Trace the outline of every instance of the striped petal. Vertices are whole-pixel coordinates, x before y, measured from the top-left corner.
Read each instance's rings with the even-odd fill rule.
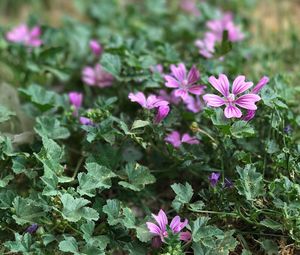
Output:
[[[203,96],[203,98],[206,102],[208,106],[215,107],[219,107],[225,104],[225,100],[219,96],[212,94],[207,94]]]
[[[241,94],[242,93],[249,89],[249,88],[253,86],[253,83],[251,82],[245,82],[245,76],[241,75],[237,77],[236,78],[233,83],[232,89],[232,93],[235,95]]]

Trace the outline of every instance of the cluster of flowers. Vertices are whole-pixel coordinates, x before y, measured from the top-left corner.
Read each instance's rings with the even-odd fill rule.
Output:
[[[145,109],[150,110],[156,109],[157,110],[154,120],[155,123],[159,123],[167,117],[170,111],[170,105],[177,105],[182,101],[190,112],[199,113],[203,108],[200,95],[208,106],[215,108],[225,106],[224,112],[225,118],[241,118],[246,121],[250,121],[255,115],[257,108],[256,103],[261,99],[258,94],[263,87],[268,83],[269,78],[264,76],[252,90],[253,82],[246,81],[245,76],[241,75],[237,76],[233,82],[231,89],[229,80],[225,74],[219,74],[218,78],[211,76],[208,80],[212,87],[219,92],[222,96],[211,94],[204,94],[206,87],[198,83],[200,79],[200,73],[194,65],[188,72],[184,63],[170,66],[171,73],[167,75],[163,74],[163,65],[158,65],[151,68],[151,72],[158,72],[164,77],[165,83],[165,87],[172,89],[171,94],[164,90],[160,90],[157,95],[153,94],[146,96],[143,92],[129,93],[128,98],[133,102],[137,103]],[[206,26],[211,30],[205,34],[204,40],[198,40],[196,44],[200,49],[200,54],[210,59],[213,56],[215,44],[222,40],[223,31],[228,31],[229,40],[233,42],[241,40],[245,37],[233,22],[232,15],[227,13],[220,19],[208,21]],[[181,221],[179,216],[175,216],[169,226],[167,217],[164,211],[160,210],[158,214],[153,216],[158,225],[147,221],[147,226],[150,232],[159,238],[160,243],[164,242],[168,236],[167,229],[168,225],[173,233],[179,235],[180,240],[186,241],[190,240],[191,236],[190,232],[181,232],[188,224],[188,220]],[[6,34],[6,39],[11,42],[23,44],[28,47],[38,47],[42,45],[41,30],[38,25],[30,29],[27,25],[22,24]],[[112,75],[104,71],[100,64],[93,66],[87,66],[82,69],[82,80],[86,85],[102,88],[111,86],[114,79]],[[94,125],[92,120],[83,116],[79,116],[79,110],[82,106],[83,98],[83,94],[79,92],[73,91],[68,94],[74,117],[79,117],[80,123],[84,125]],[[195,137],[191,136],[187,133],[181,135],[179,131],[174,130],[165,137],[165,141],[173,145],[174,148],[179,148],[183,143],[190,144],[198,144],[201,142]],[[89,45],[92,52],[97,59],[101,56],[103,49],[101,45],[95,40],[91,40]],[[219,181],[220,173],[212,173],[209,178],[211,186],[215,187]],[[30,233],[35,232],[38,227],[36,223],[26,230]],[[232,182],[225,178],[223,186],[227,188],[232,187]],[[240,108],[247,110],[244,116]],[[190,9],[194,9],[191,6],[187,5]]]
[[[204,34],[204,38],[195,42],[195,44],[199,49],[199,53],[206,58],[212,58],[215,51],[216,44],[222,42],[223,35],[224,31],[228,31],[228,41],[235,42],[240,41],[244,39],[244,35],[239,28],[234,24],[233,17],[232,13],[224,13],[221,18],[213,20],[208,21],[206,24],[208,31]]]

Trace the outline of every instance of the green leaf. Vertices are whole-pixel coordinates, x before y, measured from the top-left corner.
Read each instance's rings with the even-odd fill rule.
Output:
[[[37,118],[36,121],[35,131],[42,137],[45,137],[53,139],[65,139],[69,137],[70,133],[68,129],[64,127],[61,126],[60,123],[55,117],[51,116],[43,116]]]
[[[238,190],[239,194],[245,196],[247,200],[253,200],[260,196],[264,196],[264,190],[263,177],[261,173],[256,172],[256,168],[252,165],[248,164],[244,169],[239,167],[238,165],[237,170],[240,177],[238,181],[236,186]]]
[[[10,119],[11,116],[15,116],[16,114],[4,106],[0,105],[0,123],[4,122]]]
[[[110,73],[114,76],[117,77],[120,75],[121,69],[121,61],[119,56],[118,55],[114,55],[109,53],[104,53],[102,56],[101,60],[101,64],[105,71],[109,72]]]
[[[60,146],[54,141],[46,137],[42,137],[43,144],[43,148],[41,150],[38,154],[35,154],[36,158],[43,164],[44,172],[44,177],[51,178],[52,178],[53,174],[56,175],[60,175],[64,172],[64,168],[63,167],[60,163],[64,155],[64,152]]]
[[[85,206],[91,202],[87,200],[82,198],[73,198],[72,195],[68,194],[63,194],[61,197],[61,201],[63,205],[63,208],[62,213],[63,217],[69,221],[74,222],[78,222],[81,218],[85,218],[87,220],[98,220],[99,216],[99,215],[96,210]]]
[[[150,241],[152,237],[152,235],[149,231],[146,225],[144,223],[143,225],[137,226],[136,229],[137,237],[140,241],[145,243]]]
[[[238,243],[233,236],[234,231],[228,231],[224,232],[220,229],[216,227],[207,224],[209,218],[205,217],[197,218],[191,225],[192,229],[192,238],[194,242],[193,247],[195,254],[201,254],[228,255],[230,251],[234,251]]]
[[[193,190],[190,184],[186,182],[185,185],[176,183],[172,185],[171,186],[171,187],[176,194],[176,196],[172,203],[173,206],[176,211],[178,212],[182,206],[189,203],[193,195]]]
[[[135,218],[134,214],[130,208],[126,207],[124,208],[123,209],[123,214],[124,216],[123,223],[126,228],[131,229],[135,228],[136,219]]]
[[[10,175],[7,175],[4,177],[0,179],[0,188],[3,188],[7,186],[10,181],[14,179],[14,175],[8,174]]]
[[[121,208],[120,201],[116,199],[110,200],[112,199],[108,199],[106,204],[107,205],[103,206],[103,211],[106,215],[107,213],[108,218],[107,220],[109,225],[113,226],[116,225],[121,222]]]
[[[79,173],[78,176],[79,185],[77,189],[78,193],[82,195],[86,195],[92,197],[96,196],[96,189],[98,189],[102,190],[107,189],[111,187],[111,178],[115,177],[116,175],[108,168],[104,166],[102,166],[96,163],[87,163],[86,165],[87,173]]]
[[[139,120],[135,120],[131,128],[131,130],[144,127],[150,125],[150,122],[148,121]]]
[[[57,100],[55,99],[59,96],[57,94],[51,91],[47,91],[39,85],[33,84],[26,88],[22,88],[18,90],[24,95],[31,100],[31,102],[35,104],[40,110],[45,111],[46,111],[56,106],[56,104]]]
[[[126,188],[130,189],[134,191],[139,191],[143,189],[146,185],[151,184],[155,182],[155,178],[150,172],[148,168],[140,165],[136,163],[128,163],[125,168],[125,173],[127,174],[128,180],[127,182],[124,181],[120,181],[119,184],[120,185]]]
[[[279,247],[278,246],[276,242],[277,241],[266,239],[261,242],[261,245],[267,255],[274,255],[278,254]]]
[[[282,224],[271,219],[265,219],[261,221],[260,224],[262,224],[264,226],[273,230],[282,230],[283,228]]]
[[[13,202],[14,213],[13,217],[17,224],[22,225],[29,223],[36,222],[38,222],[41,217],[45,216],[47,212],[47,208],[42,206],[35,201],[32,200],[27,198],[17,197],[16,197]]]
[[[4,192],[4,190],[0,192],[0,209],[7,209],[11,207],[14,199],[16,196],[16,195],[13,191],[9,190],[5,190]]]
[[[52,174],[52,177],[41,177],[41,180],[44,182],[45,186],[44,190],[43,190],[42,194],[46,196],[55,196],[59,194],[59,191],[57,187],[58,185],[58,179],[56,175]]]
[[[11,252],[16,252],[29,255],[32,250],[31,249],[33,245],[32,244],[32,238],[30,234],[28,233],[23,234],[25,235],[21,235],[17,233],[15,233],[15,241],[8,241],[4,243],[4,246]]]
[[[78,245],[76,239],[74,237],[70,237],[64,236],[65,240],[61,241],[59,244],[59,250],[65,252],[69,252],[73,254],[79,254]]]
[[[245,121],[238,121],[234,122],[230,129],[231,134],[236,138],[241,138],[253,136],[255,134],[255,130],[251,127],[249,123]]]

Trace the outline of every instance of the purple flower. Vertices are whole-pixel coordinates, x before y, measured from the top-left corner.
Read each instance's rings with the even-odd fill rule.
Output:
[[[292,125],[286,125],[288,126],[284,127],[284,132],[287,134],[291,133],[293,130],[291,126]]]
[[[74,108],[74,110],[73,115],[76,116],[78,115],[78,110],[81,106],[82,104],[83,94],[78,92],[71,92],[67,95],[69,96],[69,100],[71,104]]]
[[[96,57],[100,56],[102,52],[102,48],[100,44],[97,40],[93,39],[94,40],[90,40],[89,45],[90,48],[93,53]]]
[[[24,44],[26,46],[35,47],[39,47],[43,43],[41,39],[40,40],[41,31],[40,27],[36,26],[31,29],[25,24],[21,24],[10,31],[6,33],[6,39],[11,42]]]
[[[180,3],[180,5],[181,9],[190,14],[196,17],[199,17],[200,16],[200,12],[199,9],[198,9],[196,4],[196,0],[181,0]]]
[[[165,141],[171,144],[176,148],[178,148],[180,147],[182,143],[193,144],[198,144],[200,143],[198,139],[195,137],[193,137],[186,133],[181,137],[179,132],[177,131],[172,131],[165,139]]]
[[[203,56],[207,58],[212,58],[215,51],[215,45],[217,41],[217,40],[216,36],[212,33],[210,32],[206,32],[203,39],[201,40],[196,40],[195,45],[195,46],[199,48],[199,53]]]
[[[206,25],[211,32],[215,35],[218,41],[222,41],[223,34],[224,30],[228,32],[228,40],[232,42],[240,41],[244,39],[244,35],[241,31],[240,28],[235,25],[233,19],[233,15],[230,13],[226,13],[219,19],[211,20],[206,23]]]
[[[171,108],[167,105],[163,105],[159,107],[158,106],[158,111],[155,117],[155,118],[154,122],[157,123],[159,123],[168,116],[170,109]]]
[[[94,124],[92,120],[86,117],[80,117],[79,120],[82,125],[93,125]]]
[[[199,95],[203,93],[203,90],[204,86],[195,84],[200,79],[200,74],[199,72],[194,65],[193,67],[192,67],[188,74],[187,73],[185,65],[181,62],[176,68],[175,64],[170,66],[171,71],[171,75],[165,75],[164,77],[166,81],[165,86],[171,88],[176,88],[174,95],[177,97],[181,97],[184,101],[188,95],[188,93],[193,93],[191,94]]]
[[[96,64],[95,67],[92,67],[88,66],[83,69],[82,74],[82,79],[87,85],[92,86],[98,86],[96,87],[102,88],[111,86],[114,79],[114,78],[111,74],[104,71],[101,65],[100,64]]]
[[[164,242],[164,237],[165,239],[168,235],[167,230],[168,220],[166,215],[164,211],[161,209],[157,215],[152,214],[153,219],[154,218],[157,223],[157,225],[151,222],[146,222],[146,224],[148,228],[150,233],[154,234],[155,236],[159,236],[162,242]],[[186,232],[181,232],[181,230],[185,228],[188,224],[188,220],[186,218],[182,223],[179,216],[175,216],[172,220],[169,226],[172,232],[176,234],[176,233],[180,233],[180,240],[187,241],[191,238],[191,235]]]
[[[28,227],[25,231],[26,232],[30,234],[34,234],[37,230],[39,226],[37,225],[39,224],[34,223]]]
[[[158,98],[160,98],[167,101],[171,104],[178,105],[180,103],[181,99],[180,97],[177,97],[173,94],[175,94],[175,91],[173,91],[169,94],[164,90],[159,90],[159,93]]]
[[[217,185],[218,181],[219,181],[220,173],[214,173],[214,172],[210,175],[209,179],[211,186],[214,187]]]
[[[200,99],[199,96],[194,97],[192,96],[188,96],[184,102],[188,110],[194,113],[196,113],[200,112],[203,108],[203,104]]]
[[[231,13],[225,13],[220,19],[216,19],[208,21],[206,25],[209,30],[204,34],[204,38],[201,40],[196,40],[195,44],[199,49],[199,53],[203,56],[207,58],[212,58],[215,51],[215,47],[216,43],[220,43],[222,40],[224,31],[228,31],[228,40],[232,42],[235,42],[240,41],[244,39],[244,35],[238,27],[234,24],[233,17]]]
[[[257,84],[252,90],[251,93],[256,94],[258,94],[265,85],[269,82],[269,78],[267,76],[263,76]],[[249,121],[255,117],[256,111],[254,110],[248,110],[246,115],[241,118],[245,121]]]
[[[261,99],[258,95],[251,93],[245,94],[237,98],[237,94],[238,95],[244,92],[254,85],[252,82],[245,82],[245,76],[239,75],[234,81],[232,87],[232,93],[229,92],[229,82],[227,76],[223,74],[220,74],[218,80],[213,75],[209,79],[210,84],[224,96],[222,97],[212,94],[207,94],[202,97],[206,102],[208,106],[215,107],[220,107],[224,105],[226,106],[224,112],[226,118],[241,118],[242,114],[241,110],[236,106],[249,110],[256,110],[257,106],[254,104]]]
[[[157,114],[155,118],[155,123],[158,123],[162,121],[168,114],[170,110],[169,106],[169,102],[160,98],[155,95],[151,95],[146,98],[146,96],[141,92],[137,92],[136,94],[132,93],[129,94],[128,97],[132,102],[136,102],[142,106],[144,108],[150,110],[156,108],[158,108]]]

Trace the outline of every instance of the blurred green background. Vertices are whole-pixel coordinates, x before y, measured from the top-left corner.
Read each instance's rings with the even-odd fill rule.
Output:
[[[279,73],[284,73],[290,76],[291,83],[297,83],[300,76],[300,0],[209,0],[224,9],[232,9],[235,15],[241,15],[248,18],[250,22],[251,45],[261,52],[261,59],[255,62],[251,63],[249,72],[255,72],[255,70],[267,69],[269,76],[275,75]],[[64,16],[71,16],[84,22],[89,22],[85,15],[85,4],[87,0],[0,0],[0,21],[2,26],[12,26],[21,22],[25,22],[29,19],[33,19],[38,21],[42,24],[47,24],[55,27],[59,27]],[[130,2],[135,2],[138,4],[140,0],[118,0],[120,5]],[[171,4],[175,1],[181,0],[161,0]],[[88,0],[91,1],[112,1],[110,0]]]

